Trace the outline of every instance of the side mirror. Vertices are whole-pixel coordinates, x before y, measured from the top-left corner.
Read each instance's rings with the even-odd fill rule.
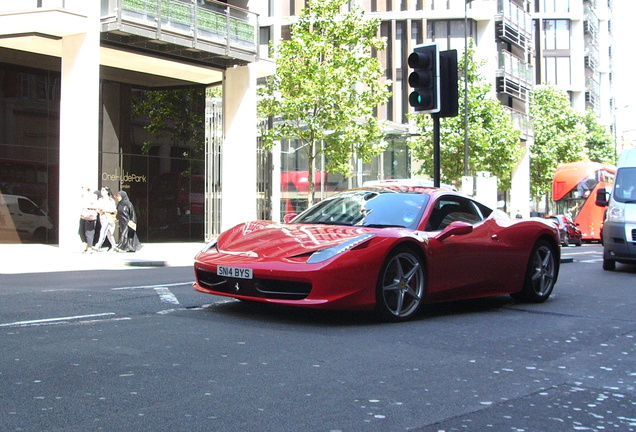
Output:
[[[464,235],[472,233],[473,229],[472,225],[468,223],[459,221],[456,221],[451,223],[435,237],[437,240],[442,241],[452,236],[460,235]]]
[[[295,213],[288,213],[284,215],[284,223],[289,223],[299,214]]]
[[[608,195],[609,195],[606,189],[607,188],[599,188],[597,191],[595,203],[597,206],[604,207],[608,206],[609,202],[608,203],[609,198]]]

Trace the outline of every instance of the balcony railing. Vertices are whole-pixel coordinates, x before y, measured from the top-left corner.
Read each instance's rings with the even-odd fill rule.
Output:
[[[122,32],[168,43],[220,54],[218,48],[223,48],[225,57],[245,57],[239,53],[248,54],[248,61],[253,61],[258,54],[258,14],[213,0],[206,0],[202,3],[189,0],[102,0],[102,32]]]
[[[523,112],[514,109],[509,107],[503,106],[504,109],[510,116],[514,127],[521,132],[521,138],[526,140],[530,137],[534,135],[533,125],[529,115]]]
[[[528,48],[532,43],[532,38],[533,24],[531,15],[527,13],[520,7],[510,0],[498,0],[497,7],[497,36],[505,40],[523,48]]]
[[[532,65],[528,64],[507,51],[503,50],[499,54],[499,69],[500,73],[507,75],[512,78],[516,78],[527,86],[532,86],[534,73]]]

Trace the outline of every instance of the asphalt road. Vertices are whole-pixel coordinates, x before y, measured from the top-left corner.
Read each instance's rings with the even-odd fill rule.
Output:
[[[600,245],[565,248],[564,254],[574,260],[564,265],[552,299],[541,305],[515,304],[508,296],[429,306],[418,320],[399,324],[382,324],[366,313],[321,312],[254,305],[197,293],[191,287],[192,269],[183,267],[0,276],[0,431],[380,431],[483,432],[636,431],[636,267],[619,265],[615,273],[601,270]]]

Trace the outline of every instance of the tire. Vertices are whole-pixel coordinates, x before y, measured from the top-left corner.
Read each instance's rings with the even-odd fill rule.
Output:
[[[608,259],[604,257],[603,260],[603,269],[607,271],[614,271],[616,268],[616,261],[614,260]]]
[[[42,244],[46,243],[47,235],[46,229],[42,227],[40,227],[35,230],[33,234],[32,241],[35,243],[42,243]]]
[[[408,320],[415,316],[423,303],[426,285],[425,270],[422,259],[415,253],[407,248],[395,248],[387,257],[381,269],[376,286],[376,312],[383,320],[395,322]]]
[[[555,251],[552,245],[544,240],[539,240],[535,244],[530,255],[523,287],[521,291],[511,295],[515,300],[533,303],[540,303],[546,301],[550,296],[553,290],[558,274],[558,264]]]
[[[569,234],[567,233],[565,233],[564,238],[562,245],[564,247],[569,247],[570,240],[569,238]]]

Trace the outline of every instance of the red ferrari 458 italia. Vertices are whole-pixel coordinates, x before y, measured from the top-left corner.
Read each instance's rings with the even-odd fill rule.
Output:
[[[374,310],[385,320],[400,321],[412,318],[424,303],[428,303],[507,294],[520,301],[543,302],[549,298],[558,277],[560,258],[559,236],[554,224],[543,219],[513,219],[456,192],[442,189],[419,187],[380,186],[349,190],[322,201],[298,215],[289,223],[262,221],[243,223],[223,233],[196,256],[194,267],[196,278],[195,289],[201,292],[245,300],[324,309]]]

